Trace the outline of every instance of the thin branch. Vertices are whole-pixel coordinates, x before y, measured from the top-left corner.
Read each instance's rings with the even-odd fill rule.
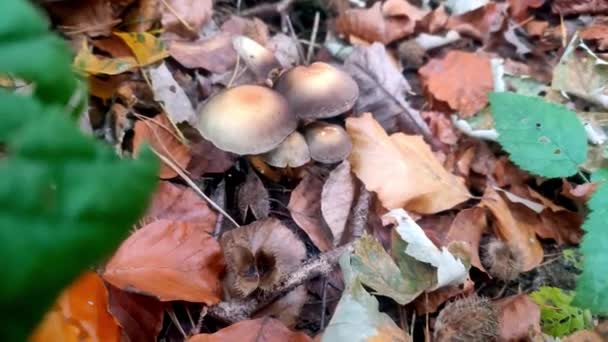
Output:
[[[261,294],[256,297],[233,300],[219,303],[213,306],[209,307],[208,314],[227,323],[232,323],[248,319],[259,309],[269,304],[279,297],[292,290],[305,282],[318,276],[329,274],[337,263],[340,257],[344,253],[350,253],[353,249],[352,244],[347,244],[322,254],[303,263],[298,269],[282,278],[272,290]]]
[[[306,65],[310,64],[313,56],[316,39],[316,38],[318,31],[320,16],[320,14],[317,10],[315,13],[313,28],[312,31],[310,38],[310,42],[308,45],[308,49],[306,59]]]
[[[264,3],[254,7],[241,11],[240,16],[252,16],[265,17],[278,16],[288,11],[292,6],[296,0],[282,0],[275,3]]]

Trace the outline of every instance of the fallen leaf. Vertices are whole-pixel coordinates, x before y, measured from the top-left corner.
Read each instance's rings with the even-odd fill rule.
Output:
[[[492,34],[501,30],[507,14],[506,12],[507,6],[503,3],[490,2],[486,5],[475,10],[459,15],[450,17],[446,25],[446,28],[454,30],[463,35],[472,37],[487,44],[492,40]]]
[[[122,22],[119,17],[121,12],[131,1],[124,1],[125,4],[117,5],[116,2],[109,2],[105,0],[89,0],[80,2],[54,2],[47,7],[50,12],[58,23],[61,30],[68,35],[76,35],[84,33],[90,37],[109,36],[113,27]]]
[[[420,69],[419,74],[426,89],[435,99],[448,103],[451,108],[459,112],[460,116],[465,118],[473,115],[486,106],[488,102],[487,96],[494,88],[490,59],[484,56],[468,52],[452,50],[442,59],[433,59]]]
[[[331,232],[323,220],[321,210],[321,201],[323,182],[321,176],[312,172],[307,172],[296,188],[293,190],[287,207],[290,212],[295,223],[304,231],[319,250],[323,252],[331,249],[333,245]]]
[[[388,133],[401,131],[401,126],[407,126],[409,132],[416,133],[415,126],[427,127],[419,112],[412,108],[405,100],[406,94],[412,89],[401,72],[391,62],[385,47],[379,43],[375,43],[367,47],[357,47],[347,58],[344,63],[345,70],[354,78],[358,85],[360,93],[355,106],[357,112],[370,112]],[[415,123],[407,122],[408,115],[414,118]]]
[[[88,74],[95,75],[100,74],[111,75],[115,75],[126,72],[138,67],[138,61],[133,57],[128,57],[110,58],[96,55],[91,52],[85,40],[83,40],[80,48],[74,60],[74,67]]]
[[[146,32],[114,32],[115,35],[122,39],[132,52],[141,67],[155,63],[169,56],[163,41],[151,34]]]
[[[173,126],[164,113],[162,113],[151,119],[144,119],[136,121],[134,128],[133,145],[133,155],[139,155],[141,147],[147,144],[152,147],[155,151],[162,155],[184,170],[190,161],[191,157],[189,147],[179,140],[178,136]],[[160,169],[159,177],[162,179],[169,179],[178,176],[178,173],[172,169],[169,165],[163,163]]]
[[[92,39],[90,42],[94,47],[106,53],[111,57],[115,58],[122,57],[135,57],[132,52],[129,46],[119,36],[113,35],[109,37],[96,39]]]
[[[445,6],[450,9],[453,15],[458,15],[472,11],[485,5],[490,1],[488,0],[448,0],[445,2]]]
[[[383,3],[379,2],[366,9],[350,9],[339,15],[336,21],[336,28],[338,32],[348,36],[354,36],[365,40],[371,43],[375,42],[390,43],[398,39],[403,38],[413,33],[416,22],[423,18],[426,12],[410,4],[404,0],[388,0]]]
[[[286,327],[291,328],[295,327],[301,312],[308,299],[308,292],[305,285],[300,285],[282,297],[279,298],[272,303],[257,311],[251,318],[261,318],[268,317],[276,319],[282,322]]]
[[[217,214],[209,208],[207,202],[198,195],[194,190],[189,187],[178,185],[165,181],[161,181],[154,195],[146,213],[142,220],[145,224],[150,223],[156,220],[167,220],[188,222],[198,227],[208,233],[212,233],[217,219]]]
[[[535,9],[540,7],[544,4],[545,0],[509,0],[509,9],[512,18],[518,22],[522,22],[530,17],[529,9]]]
[[[455,145],[458,140],[458,134],[456,129],[449,118],[445,113],[433,111],[423,111],[421,114],[424,119],[428,120],[430,129],[433,135],[439,139],[443,143],[449,145]]]
[[[608,3],[602,0],[555,0],[551,2],[551,8],[554,13],[559,14],[563,16],[569,15],[584,14],[594,14],[605,13],[608,9]]]
[[[332,233],[334,245],[338,245],[342,240],[342,238],[354,199],[355,193],[355,181],[351,172],[350,164],[346,159],[331,172],[323,187],[321,197],[321,211],[324,219]]]
[[[263,219],[269,216],[270,209],[269,194],[261,180],[253,170],[250,170],[246,178],[245,183],[240,186],[237,195],[237,206],[243,219],[246,220],[247,214],[250,211],[256,219]]]
[[[608,22],[601,22],[599,23],[594,23],[591,25],[585,27],[580,33],[581,39],[586,40],[596,41],[600,50],[608,50]]]
[[[58,309],[50,312],[39,326],[32,337],[32,341],[38,342],[49,341],[78,341],[85,337],[87,341],[120,341],[120,328],[107,310],[108,302],[108,294],[102,280],[95,272],[87,271],[65,289],[57,300]]]
[[[346,287],[332,317],[321,338],[321,342],[346,341],[359,342],[372,341],[410,342],[411,338],[400,328],[395,323],[387,314],[379,311],[379,304],[376,298],[368,293],[361,284],[358,273],[352,269],[349,254],[343,254],[340,259],[340,265],[345,279]]]
[[[222,24],[221,31],[232,34],[233,36],[240,35],[246,36],[252,39],[262,45],[267,45],[269,38],[269,30],[266,24],[261,20],[257,18],[246,18],[239,16],[232,15],[229,19]]]
[[[462,285],[445,287],[418,297],[413,303],[417,315],[423,315],[436,312],[442,304],[455,297],[466,296],[475,292],[474,282],[468,279]]]
[[[292,68],[298,65],[299,60],[299,56],[298,49],[297,45],[292,38],[282,33],[278,33],[271,38],[270,39],[267,44],[267,48],[272,51],[279,62],[283,68]]]
[[[192,157],[187,169],[194,179],[200,178],[204,173],[223,173],[232,167],[237,158],[235,155],[221,150],[210,142],[204,139],[196,129],[193,128],[189,130],[183,130],[184,135],[190,142],[190,148]]]
[[[353,141],[353,148],[349,158],[353,171],[363,182],[368,190],[376,192],[384,207],[388,209],[403,208],[420,213],[434,213],[449,209],[469,198],[468,190],[458,178],[446,171],[433,154],[430,148],[421,137],[396,133],[389,137],[379,124],[368,112],[357,118],[349,117],[346,121],[346,128]]]
[[[162,2],[161,9],[162,17],[161,22],[164,29],[168,32],[172,32],[190,38],[196,38],[200,30],[207,21],[211,18],[213,10],[213,0],[166,0]]]
[[[236,63],[237,55],[232,45],[232,35],[224,32],[221,32],[209,38],[192,42],[188,41],[174,41],[169,44],[169,52],[173,58],[177,60],[183,66],[191,69],[202,68],[214,73],[224,73],[232,70]]]
[[[149,31],[160,19],[160,8],[161,4],[159,0],[142,0],[137,2],[137,7],[130,10],[125,17],[125,22],[128,23],[127,28],[128,31],[137,32],[142,32]]]
[[[181,300],[195,302],[202,302],[210,305],[219,302],[221,293],[220,276],[224,269],[224,262],[219,244],[206,232],[213,228],[215,217],[214,213],[209,221],[211,227],[201,227],[188,222],[173,221],[161,219],[153,222],[141,228],[134,233],[125,241],[106,265],[103,275],[104,279],[116,287],[138,293],[143,293],[157,297],[162,301]]]
[[[497,300],[495,304],[499,312],[499,337],[501,341],[515,341],[526,340],[531,334],[540,333],[540,308],[525,294],[520,294]]]
[[[447,23],[449,16],[446,11],[445,6],[442,4],[436,8],[423,17],[417,24],[416,31],[426,32],[430,34],[434,34],[437,33],[443,29]]]
[[[579,184],[574,186],[569,182],[563,178],[562,183],[562,188],[560,194],[564,196],[580,203],[584,203],[587,202],[597,188],[599,183],[587,183]]]
[[[537,218],[528,216],[528,219],[536,219],[536,222],[527,220],[522,215],[524,211],[513,212],[499,194],[491,187],[487,187],[481,203],[491,211],[495,219],[496,234],[503,240],[519,248],[522,253],[523,271],[528,271],[536,267],[542,262],[544,253],[541,244],[535,235],[535,225],[541,223]],[[520,217],[515,217],[518,213]]]
[[[108,305],[109,311],[116,320],[122,329],[124,335],[128,337],[130,341],[155,341],[162,327],[165,306],[155,298],[153,297],[128,292],[121,290],[107,283],[109,297],[109,301]]]
[[[446,245],[454,241],[461,241],[465,242],[469,245],[471,252],[471,265],[484,272],[486,272],[485,268],[482,265],[479,254],[479,247],[481,238],[488,226],[485,209],[478,207],[461,210],[453,220],[446,237],[444,244]]]
[[[196,118],[196,114],[190,101],[185,92],[173,77],[166,65],[162,62],[158,67],[149,69],[150,81],[151,81],[155,100],[163,103],[166,113],[174,123],[188,122],[193,123]]]
[[[304,333],[291,331],[279,321],[271,318],[266,317],[253,320],[248,320],[235,323],[212,334],[199,334],[191,337],[186,341],[191,342],[220,342],[229,341],[252,342],[312,342],[312,339]]]

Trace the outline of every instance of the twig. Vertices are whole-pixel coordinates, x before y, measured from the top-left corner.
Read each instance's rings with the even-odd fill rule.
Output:
[[[306,58],[306,65],[310,64],[313,56],[316,39],[317,34],[318,30],[320,17],[320,13],[316,10],[315,14],[313,27],[310,39],[310,42],[308,46],[308,50]]]
[[[232,85],[236,78],[238,70],[240,66],[240,54],[237,54],[236,64],[232,75],[228,83],[227,88],[233,87],[232,86]]]
[[[260,308],[272,302],[277,298],[307,281],[321,275],[328,275],[333,269],[338,260],[343,253],[350,253],[353,248],[351,243],[331,250],[305,262],[295,271],[283,277],[272,290],[251,298],[238,299],[219,303],[209,308],[208,314],[227,323],[232,323],[248,319],[256,311]]]
[[[188,335],[185,332],[178,320],[172,307],[166,310],[168,315],[172,321],[184,338],[184,339],[188,339]]]
[[[203,321],[207,314],[208,308],[206,305],[203,305],[196,325],[191,333],[194,335],[194,334],[198,334],[201,332],[202,328]]]
[[[327,278],[324,278],[323,283],[322,298],[322,302],[320,326],[320,330],[323,331],[325,327],[325,323],[326,305],[327,285]]]
[[[170,4],[165,1],[167,0],[161,0],[161,1],[166,8],[170,11],[185,28],[192,32],[196,34],[199,33],[185,20],[184,20]]]
[[[287,24],[291,38],[292,38],[296,46],[298,53],[299,58],[299,62],[304,62],[305,58],[302,45],[299,40],[296,34],[290,18],[288,14],[282,14],[282,18],[284,19]]]
[[[226,212],[205,194],[200,189],[192,180],[192,179],[185,174],[181,169],[170,160],[152,148],[150,149],[166,164],[172,169],[200,196],[204,199],[216,210],[225,217],[233,224],[237,227],[241,226]]]
[[[257,16],[261,17],[266,16],[277,16],[282,14],[288,11],[293,4],[294,4],[296,0],[282,0],[275,3],[264,3],[243,11],[239,14],[242,16]]]

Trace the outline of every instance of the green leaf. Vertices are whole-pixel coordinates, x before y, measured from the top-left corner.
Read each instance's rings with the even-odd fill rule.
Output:
[[[576,307],[572,305],[573,295],[568,291],[553,287],[541,287],[540,289],[530,294],[531,299],[541,308],[541,325],[544,333],[557,337],[569,335],[576,331],[585,329],[591,327],[591,315],[589,311]]]
[[[5,260],[3,268],[3,280],[0,284],[0,303],[3,325],[0,335],[2,341],[24,340],[64,286],[72,280],[85,268],[107,256],[125,236],[131,226],[144,211],[156,183],[157,162],[149,150],[137,160],[120,160],[109,147],[104,146],[81,134],[65,114],[51,110],[46,113],[38,113],[41,117],[22,126],[7,145],[8,158],[0,160],[0,260]],[[0,132],[4,127],[4,121],[0,121]]]
[[[608,206],[608,183],[603,183],[594,193],[588,203],[588,206],[591,211],[583,225],[584,230],[586,231],[580,249],[583,255],[583,272],[577,281],[576,295],[574,302],[577,306],[588,308],[595,314],[608,315],[608,267],[608,253],[605,252],[608,245]]]
[[[591,174],[591,181],[594,182],[599,182],[608,180],[608,168],[601,168]]]
[[[505,92],[503,93],[492,93],[489,97],[496,128],[499,134],[499,142],[505,150],[509,153],[512,160],[523,169],[538,175],[550,178],[570,176],[577,172],[578,166],[586,160],[587,154],[587,144],[585,130],[575,113],[560,105],[546,102],[538,98],[530,97]]]

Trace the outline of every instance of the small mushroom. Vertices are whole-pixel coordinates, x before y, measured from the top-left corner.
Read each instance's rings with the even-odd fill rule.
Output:
[[[197,127],[203,137],[222,150],[242,155],[265,153],[275,148],[290,134],[297,128],[297,117],[289,110],[287,102],[283,96],[268,88],[255,85],[242,85],[225,90],[214,96],[204,105],[199,114],[199,122]]]
[[[358,97],[359,93],[358,85],[352,77],[343,71],[326,63],[317,62],[307,66],[298,66],[286,72],[277,80],[274,88],[286,97],[291,108],[300,119],[313,119],[333,117],[345,112],[352,108]]]
[[[316,122],[305,127],[305,138],[309,148],[312,159],[322,163],[333,163],[342,161],[350,154],[352,147],[352,143],[350,138],[346,131],[339,125],[320,122]]]
[[[263,160],[270,165],[281,168],[287,167],[298,167],[304,165],[311,160],[309,148],[304,137],[301,133],[294,131],[275,149],[262,155]]]
[[[245,36],[240,35],[233,38],[233,47],[237,53],[247,66],[256,76],[259,80],[263,81],[269,78],[271,74],[274,70],[278,70],[282,67],[279,62],[271,51],[254,40]]]

